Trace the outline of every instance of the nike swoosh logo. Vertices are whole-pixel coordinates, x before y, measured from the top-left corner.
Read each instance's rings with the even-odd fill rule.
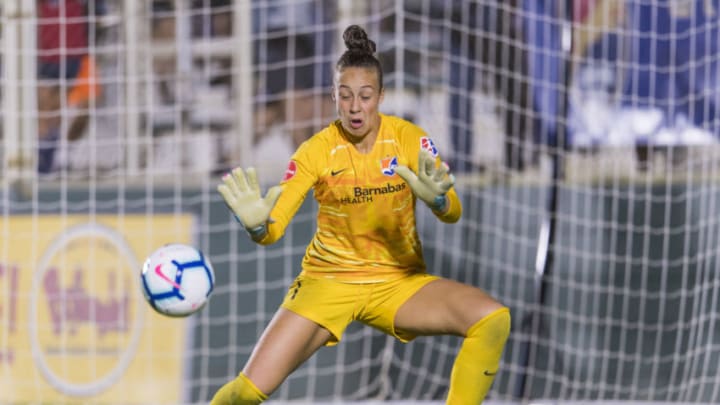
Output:
[[[485,370],[484,373],[485,376],[494,376],[498,373],[496,372],[491,372],[487,370]]]
[[[155,273],[162,279],[166,281],[172,285],[179,290],[182,290],[181,286],[173,280],[172,280],[163,273],[161,269],[163,265],[157,265],[155,268]]]
[[[347,169],[341,169],[336,171],[334,170],[331,171],[331,176],[335,176],[345,171]]]

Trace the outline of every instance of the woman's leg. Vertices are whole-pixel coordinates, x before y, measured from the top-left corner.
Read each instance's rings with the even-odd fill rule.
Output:
[[[489,390],[497,372],[503,349],[509,334],[510,326],[509,310],[480,289],[447,279],[440,279],[429,283],[423,287],[402,305],[395,316],[395,329],[414,335],[427,335],[450,334],[461,336],[465,338],[453,366],[447,403],[453,405],[480,404]]]
[[[331,335],[329,331],[316,323],[284,308],[280,308],[258,341],[243,371],[264,393],[272,393],[288,375],[304,362],[330,339]]]
[[[242,372],[236,379],[228,383],[219,390],[211,402],[211,405],[246,405],[259,404],[281,384],[287,376],[327,342],[331,335],[329,331],[316,323],[284,308],[280,308],[262,334]]]

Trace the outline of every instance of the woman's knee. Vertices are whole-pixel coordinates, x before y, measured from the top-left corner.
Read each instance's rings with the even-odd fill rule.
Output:
[[[501,309],[506,307],[505,305],[492,295],[480,288],[472,286],[467,286],[472,289],[473,293],[463,297],[463,301],[462,305],[464,310],[470,315],[473,324],[479,321],[489,315]]]
[[[511,325],[511,317],[509,308],[502,306],[482,318],[469,327],[464,337],[471,338],[478,338],[482,337],[484,341],[490,342],[491,341],[499,345],[503,345],[509,336]]]

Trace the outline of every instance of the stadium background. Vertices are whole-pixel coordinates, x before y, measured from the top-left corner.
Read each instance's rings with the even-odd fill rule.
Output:
[[[416,1],[236,0],[8,2],[1,6],[2,138],[0,257],[0,403],[139,403],[203,403],[240,368],[292,280],[314,228],[314,201],[309,197],[281,242],[263,249],[250,243],[214,191],[220,175],[235,165],[256,165],[266,186],[280,178],[292,149],[335,116],[327,94],[343,28],[360,23],[377,43],[388,87],[383,111],[409,117],[428,130],[456,172],[466,215],[456,226],[441,225],[424,209],[419,219],[429,271],[483,287],[511,308],[514,328],[489,400],[496,403],[605,401],[609,402],[710,403],[720,402],[718,284],[718,40],[718,0]],[[351,325],[338,348],[323,348],[270,398],[274,401],[441,401],[459,339],[451,337],[422,338],[404,346],[366,327]],[[205,251],[215,267],[218,286],[207,309],[187,320],[166,320],[151,313],[139,296],[135,278],[143,258],[160,244],[175,241],[191,242]],[[88,54],[96,63],[97,92],[89,92],[80,106],[62,95],[77,83],[73,64]],[[38,170],[38,151],[56,149],[51,167]],[[87,125],[74,134],[76,118],[86,114]],[[48,124],[56,130],[58,140],[41,134]],[[44,86],[58,89],[59,98],[39,90]]]

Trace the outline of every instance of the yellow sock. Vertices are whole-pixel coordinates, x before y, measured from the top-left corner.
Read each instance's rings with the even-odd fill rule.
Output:
[[[491,313],[470,327],[454,363],[451,374],[447,405],[478,405],[482,402],[491,386],[498,369],[504,347],[510,331],[510,314],[508,308],[503,307]]]
[[[250,379],[241,372],[237,378],[227,383],[217,391],[209,405],[256,405],[261,403],[269,397],[260,391]]]

